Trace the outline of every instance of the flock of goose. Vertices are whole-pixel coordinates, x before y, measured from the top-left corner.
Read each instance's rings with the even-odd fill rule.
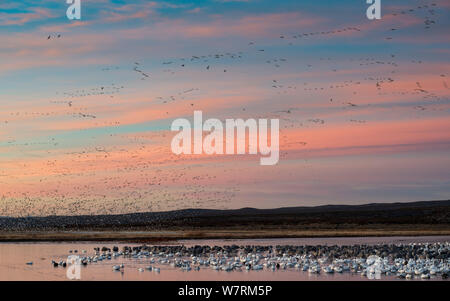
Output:
[[[251,103],[239,104],[237,110],[241,118],[280,118],[282,134],[281,159],[289,153],[284,146],[307,147],[308,141],[290,139],[282,132],[301,127],[325,127],[333,123],[322,110],[326,107],[333,111],[346,110],[345,121],[354,126],[363,126],[371,120],[366,111],[387,105],[377,102],[376,97],[412,96],[410,107],[400,104],[389,109],[386,115],[396,110],[408,117],[419,118],[448,110],[448,74],[436,73],[435,78],[442,86],[440,90],[428,86],[416,78],[409,85],[401,85],[401,90],[395,88],[395,84],[403,79],[397,76],[408,56],[401,57],[398,53],[347,59],[340,57],[324,57],[317,60],[301,60],[297,70],[321,74],[331,74],[329,80],[318,83],[311,79],[286,77],[290,70],[283,70],[294,65],[289,57],[271,51],[266,45],[254,40],[244,42],[246,48],[233,51],[220,51],[161,60],[162,72],[146,70],[144,59],[118,65],[99,66],[100,71],[117,75],[126,82],[97,83],[87,87],[55,92],[55,97],[45,106],[34,109],[23,108],[0,112],[0,130],[11,134],[0,142],[1,151],[26,156],[11,170],[0,171],[0,183],[5,186],[0,195],[0,215],[10,216],[84,214],[109,214],[207,207],[224,210],[240,191],[242,169],[239,164],[213,163],[213,167],[221,170],[223,182],[227,183],[227,187],[205,187],[216,175],[209,174],[202,162],[178,166],[182,159],[171,154],[167,135],[164,131],[144,133],[124,133],[120,127],[127,123],[118,115],[109,119],[95,109],[102,108],[121,113],[129,105],[119,102],[129,87],[137,84],[138,80],[156,80],[177,74],[190,68],[210,76],[233,76],[241,61],[261,62],[268,72],[261,88],[275,94],[276,104],[270,111],[251,114]],[[200,109],[205,105],[196,100],[197,93],[208,93],[194,86],[180,88],[138,103],[139,109],[155,106],[162,112],[160,118],[173,117],[173,104],[191,111],[193,107]],[[72,141],[60,135],[40,138],[35,136],[29,141],[13,136],[29,123],[46,120],[50,122],[75,121]],[[280,47],[297,43],[306,43],[312,39],[333,35],[337,38],[349,34],[364,34],[365,28],[349,26],[326,30],[278,35],[269,43]],[[404,15],[421,16],[428,31],[438,24],[440,6],[435,3],[416,6],[396,12],[385,19],[394,21]],[[302,96],[317,103],[318,108],[315,113],[299,104],[284,103],[285,97],[298,98],[300,90]],[[353,78],[343,78],[332,75],[344,68],[363,73]],[[391,38],[401,31],[401,27],[387,29]],[[369,98],[361,90],[372,86],[374,94]],[[52,34],[45,37],[50,40],[64,38],[59,34]],[[13,189],[16,182],[25,183],[20,191]],[[41,158],[44,164],[35,169],[35,162]],[[75,142],[81,142],[76,149],[70,149]],[[96,170],[97,166],[107,166],[107,170]],[[48,176],[41,176],[41,169],[47,170]],[[423,60],[415,59],[414,63],[423,64]],[[105,131],[104,137],[96,132]],[[346,95],[337,95],[344,90]]]
[[[307,272],[311,274],[337,274],[348,273],[372,279],[381,279],[381,277],[396,277],[400,279],[425,279],[436,278],[447,279],[450,274],[450,242],[443,243],[424,243],[339,246],[249,246],[194,246],[190,247],[182,246],[150,246],[146,245],[133,247],[124,246],[121,250],[116,246],[111,249],[107,247],[97,248],[92,256],[83,255],[88,252],[84,249],[80,255],[80,264],[86,266],[110,261],[121,262],[112,265],[112,270],[123,273],[130,269],[129,264],[135,268],[137,263],[140,267],[136,269],[140,272],[151,271],[157,273],[162,272],[166,269],[177,269],[181,271],[199,271],[203,269],[209,269],[228,272],[249,271],[269,271],[273,272],[286,270],[302,272]],[[52,260],[52,266],[57,267],[67,267],[66,261],[62,260],[58,262]]]

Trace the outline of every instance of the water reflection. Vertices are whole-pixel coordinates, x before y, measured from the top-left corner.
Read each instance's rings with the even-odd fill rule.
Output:
[[[81,280],[176,280],[180,281],[191,280],[240,280],[244,281],[271,280],[367,280],[367,278],[355,273],[313,274],[296,269],[278,269],[274,271],[269,269],[257,270],[245,270],[229,272],[203,268],[198,271],[184,271],[168,264],[158,265],[160,272],[150,271],[145,268],[151,264],[148,258],[131,258],[117,257],[110,260],[97,261],[86,266],[80,266],[80,272]],[[87,256],[93,254],[95,248],[105,246],[111,248],[116,245],[121,249],[125,246],[137,246],[137,244],[94,242],[85,243],[75,242],[65,242],[63,243],[0,243],[0,280],[68,280],[66,273],[67,269],[60,266],[55,267],[51,264],[52,260],[66,260],[69,255]],[[449,236],[434,237],[385,237],[363,238],[310,238],[288,239],[257,239],[235,240],[193,240],[181,241],[166,243],[170,245],[183,245],[187,246],[200,245],[272,245],[342,245],[365,244],[393,244],[445,242],[450,240]],[[119,271],[113,271],[112,265],[124,265]],[[391,280],[398,279],[394,276],[384,276],[381,280]],[[439,277],[430,277],[434,279],[442,279]]]

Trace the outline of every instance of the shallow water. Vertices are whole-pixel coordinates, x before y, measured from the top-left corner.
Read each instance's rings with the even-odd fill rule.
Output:
[[[199,271],[184,271],[169,265],[151,265],[160,267],[160,273],[149,271],[138,272],[138,269],[150,265],[148,258],[141,259],[117,257],[119,258],[91,263],[87,266],[81,266],[80,271],[81,280],[176,280],[180,281],[211,280],[274,280],[369,280],[358,274],[345,273],[341,274],[312,274],[293,269],[270,271],[272,270],[249,271],[245,270],[228,272],[214,270],[204,267]],[[66,268],[52,266],[51,261],[66,260],[70,250],[78,250],[79,256],[93,255],[95,247],[106,246],[110,248],[117,245],[121,250],[124,245],[133,246],[140,244],[134,244],[107,242],[73,242],[75,243],[66,242],[62,243],[0,243],[0,280],[68,280]],[[392,243],[397,244],[401,243],[450,242],[450,236],[436,236],[434,237],[403,237],[315,238],[281,239],[212,240],[185,240],[167,243],[171,245],[230,245],[234,244],[239,245],[340,245]],[[123,272],[113,271],[111,266],[124,264]],[[383,276],[381,280],[396,280],[396,276]],[[430,280],[441,280],[439,276]],[[34,262],[27,266],[26,262]],[[81,253],[85,249],[87,253]]]
[[[262,239],[236,239],[214,240],[209,239],[205,240],[198,239],[196,240],[180,240],[175,243],[179,244],[183,244],[187,246],[196,245],[229,245],[233,244],[240,245],[318,245],[339,245],[337,246],[345,245],[366,244],[370,245],[381,244],[397,244],[420,243],[433,243],[450,241],[450,236],[427,236],[417,237],[403,236],[405,237],[398,236],[396,237],[342,237],[308,238]]]

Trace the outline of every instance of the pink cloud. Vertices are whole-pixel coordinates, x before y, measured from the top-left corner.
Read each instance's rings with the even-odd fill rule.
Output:
[[[3,21],[0,21],[0,25],[5,25],[3,26],[12,25],[23,25],[35,21],[47,19],[55,17],[55,16],[50,10],[42,8],[31,8],[32,12],[26,13],[22,13],[8,14],[4,13],[0,14],[1,17],[0,20],[3,19]]]

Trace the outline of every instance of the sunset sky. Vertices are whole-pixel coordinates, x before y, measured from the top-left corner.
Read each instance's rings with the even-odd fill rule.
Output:
[[[367,1],[229,0],[170,1],[142,1],[82,0],[82,20],[67,20],[65,0],[0,1],[0,216],[121,213],[196,208],[220,208],[306,206],[330,204],[360,204],[374,202],[398,202],[448,199],[450,194],[450,3],[445,0],[419,1],[414,0],[382,1],[382,19],[370,21],[366,18]],[[177,118],[192,118],[194,110],[202,110],[205,118],[280,118],[280,162],[275,166],[259,166],[259,156],[176,156],[171,151],[171,122]]]

